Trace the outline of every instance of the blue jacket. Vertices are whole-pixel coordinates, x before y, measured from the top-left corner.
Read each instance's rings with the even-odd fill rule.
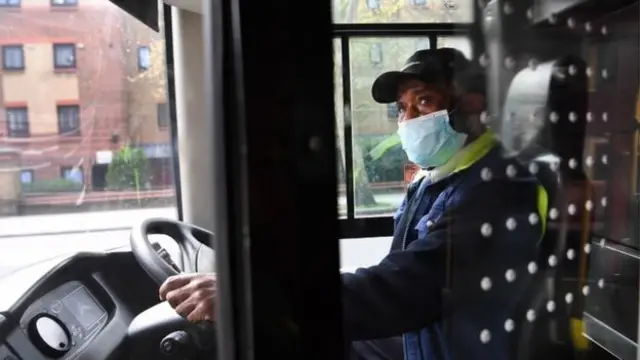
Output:
[[[395,215],[394,236],[390,252],[378,265],[358,270],[352,274],[342,274],[344,331],[348,341],[382,338],[403,334],[406,360],[486,359],[499,360],[511,358],[512,338],[519,324],[527,320],[517,309],[530,279],[531,262],[536,260],[537,247],[544,231],[547,209],[547,194],[529,171],[515,160],[505,156],[493,133],[487,132],[453,157],[447,164],[433,171],[426,172],[410,185],[407,196]]]

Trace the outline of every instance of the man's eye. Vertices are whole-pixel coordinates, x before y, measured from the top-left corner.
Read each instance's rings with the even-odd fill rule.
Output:
[[[422,106],[427,106],[431,104],[431,103],[430,99],[420,99],[419,104]]]

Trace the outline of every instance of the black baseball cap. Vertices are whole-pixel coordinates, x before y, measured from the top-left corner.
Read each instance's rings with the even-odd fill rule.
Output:
[[[372,95],[374,100],[379,103],[391,103],[397,101],[399,86],[404,82],[411,79],[417,79],[432,84],[453,84],[454,80],[460,73],[464,73],[468,71],[470,67],[470,63],[460,51],[452,48],[437,48],[439,49],[420,50],[416,52],[408,58],[401,70],[386,72],[380,75],[374,82],[372,86]]]

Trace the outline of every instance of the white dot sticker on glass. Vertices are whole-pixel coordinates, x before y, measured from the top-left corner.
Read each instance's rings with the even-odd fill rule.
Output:
[[[582,292],[584,296],[588,296],[590,291],[590,290],[589,286],[585,285],[584,287],[583,285]]]
[[[483,168],[481,171],[481,177],[483,181],[490,181],[492,177],[492,173],[490,169],[488,168]]]
[[[516,176],[517,170],[515,166],[511,164],[507,166],[506,171],[506,175],[510,178],[514,178],[512,177]]]
[[[567,293],[565,296],[565,301],[567,304],[571,304],[573,301],[573,294],[571,293]]]
[[[492,285],[492,283],[489,277],[483,277],[481,280],[480,284],[482,289],[485,291],[487,291],[491,289]]]
[[[514,330],[515,326],[515,322],[511,319],[507,319],[505,322],[504,327],[507,332],[511,332]]]
[[[589,167],[593,166],[594,162],[593,157],[591,156],[587,156],[585,160],[585,164]]]
[[[486,344],[487,343],[491,340],[491,334],[489,330],[485,329],[481,331],[480,336],[480,340],[481,342]]]
[[[585,30],[588,34],[589,33],[593,30],[593,28],[590,22],[586,22],[584,25]]]
[[[511,217],[510,217],[506,220],[506,224],[505,224],[508,230],[512,231],[516,228],[517,224],[515,219]]]
[[[572,169],[576,169],[578,164],[577,160],[573,158],[572,157],[569,161],[569,167]]]
[[[571,249],[569,249],[566,254],[566,255],[569,260],[573,260],[575,257],[575,250]]]
[[[551,312],[555,311],[556,306],[554,301],[551,301],[551,300],[547,302],[546,307],[547,311],[551,313]]]
[[[591,200],[587,200],[585,203],[585,208],[587,211],[591,211],[593,208],[593,202]]]
[[[538,268],[537,264],[533,261],[529,263],[527,267],[530,274],[535,274],[537,272]]]
[[[536,225],[538,223],[539,219],[539,218],[538,214],[535,213],[531,213],[528,218],[529,223],[532,225]]]
[[[605,285],[604,279],[599,279],[597,284],[600,289],[603,289]]]
[[[554,255],[550,255],[548,259],[548,263],[550,267],[555,267],[557,264],[557,257]]]
[[[584,247],[584,252],[587,254],[589,254],[591,250],[591,245],[589,244],[585,244]]]
[[[482,235],[485,237],[490,237],[492,233],[492,226],[488,223],[483,223],[480,230]]]
[[[538,164],[537,164],[534,162],[533,162],[529,164],[529,168],[528,168],[530,173],[532,174],[536,174],[537,173],[539,169]]]
[[[511,269],[508,269],[505,273],[505,277],[508,283],[509,282],[513,282],[516,278],[516,274],[515,270]]]
[[[536,312],[532,309],[531,309],[527,311],[526,316],[526,317],[529,322],[533,322],[536,318]]]
[[[569,204],[568,207],[568,213],[571,215],[575,215],[576,211],[576,206],[573,204]]]
[[[558,210],[555,208],[551,208],[549,212],[549,217],[554,220],[557,219],[558,215]]]

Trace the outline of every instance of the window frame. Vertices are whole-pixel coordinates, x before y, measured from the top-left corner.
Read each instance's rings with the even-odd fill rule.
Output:
[[[459,24],[455,23],[415,24],[398,23],[388,24],[362,24],[358,23],[350,24],[341,23],[333,25],[333,39],[338,41],[341,48],[342,91],[342,100],[344,113],[343,144],[338,144],[345,147],[345,161],[346,213],[346,217],[339,217],[339,223],[340,239],[346,239],[391,236],[393,235],[393,214],[373,216],[355,217],[355,191],[353,161],[353,137],[352,112],[353,106],[351,98],[351,72],[349,40],[355,38],[423,37],[429,39],[430,49],[438,48],[438,37],[467,35],[475,45],[473,32],[477,30],[477,22]],[[472,54],[482,53],[483,49],[473,47]],[[474,17],[478,16],[477,4],[474,4]]]
[[[2,69],[8,71],[20,71],[25,70],[26,65],[25,62],[25,57],[24,46],[21,44],[11,44],[7,45],[2,45]],[[20,67],[11,67],[7,66],[7,61],[8,57],[7,52],[10,50],[19,50],[20,54]]]
[[[80,105],[57,105],[56,109],[58,129],[58,134],[64,136],[70,136],[72,137],[81,136],[81,130],[80,121],[81,123],[80,114]],[[76,115],[76,120],[77,124],[76,128],[68,131],[64,131],[62,124],[62,111],[70,110],[74,108]]]
[[[31,137],[30,130],[29,111],[27,106],[18,106],[14,107],[5,107],[5,113],[7,137],[12,138],[27,138]],[[21,132],[16,132],[12,131],[11,123],[9,120],[9,114],[13,111],[19,111],[25,114],[24,118],[26,119],[26,129]]]
[[[52,43],[53,55],[53,61],[54,69],[58,70],[62,70],[77,69],[77,47],[75,43]],[[73,61],[71,65],[67,65],[59,64],[57,60],[57,53],[59,48],[69,47],[73,49]]]

